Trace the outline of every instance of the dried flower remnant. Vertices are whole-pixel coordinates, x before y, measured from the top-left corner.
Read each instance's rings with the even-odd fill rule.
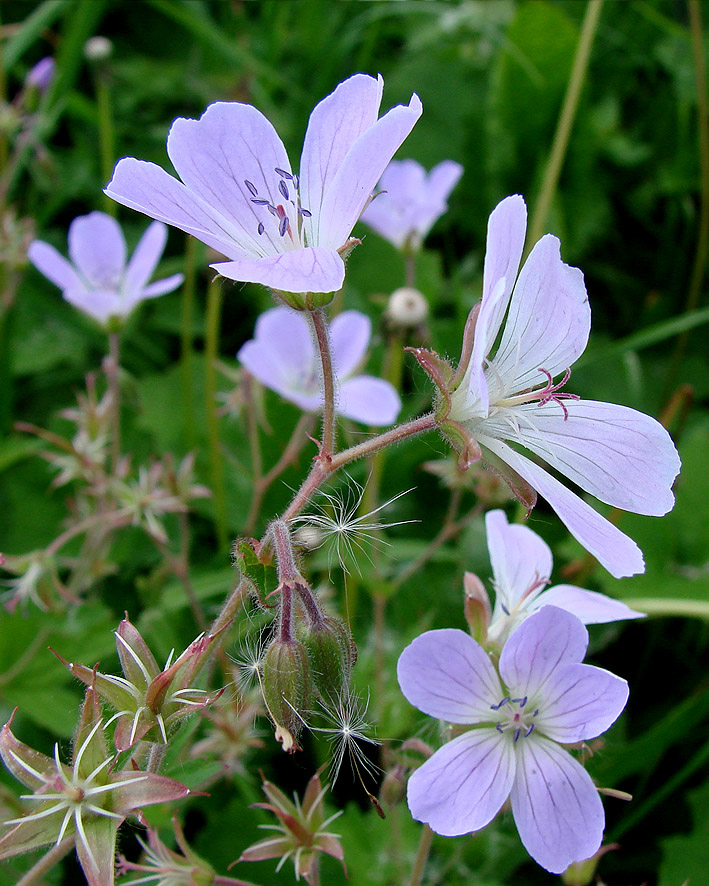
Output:
[[[140,302],[171,292],[183,282],[183,274],[176,274],[153,283],[148,284],[163,253],[167,238],[167,228],[158,222],[149,225],[128,262],[125,239],[119,224],[104,212],[93,212],[77,218],[70,224],[68,233],[70,262],[51,245],[37,239],[29,246],[28,258],[42,274],[61,289],[65,300],[103,325],[122,322]]]
[[[175,801],[190,793],[186,786],[170,778],[143,771],[114,769],[116,757],[108,754],[99,702],[95,690],[88,690],[74,742],[74,751],[71,766],[61,762],[57,745],[52,759],[18,741],[7,723],[0,732],[0,753],[6,766],[32,793],[20,797],[32,804],[32,811],[21,817],[2,823],[12,828],[0,840],[0,858],[7,858],[52,843],[59,844],[66,837],[74,836],[77,854],[89,886],[112,886],[116,837],[119,826],[129,813],[151,804]]]
[[[561,262],[559,239],[547,233],[533,248],[517,279],[526,230],[526,207],[520,195],[504,199],[490,215],[481,303],[473,309],[466,325],[461,362],[456,372],[435,353],[416,348],[414,354],[439,389],[437,416],[441,430],[458,451],[463,469],[481,458],[504,476],[518,499],[531,510],[540,492],[576,539],[616,578],[644,571],[643,556],[635,543],[544,469],[514,447],[523,446],[605,504],[646,515],[664,515],[673,505],[672,483],[680,468],[679,456],[666,430],[654,419],[628,407],[583,399],[564,391],[572,365],[585,350],[590,330],[590,309],[582,272]]]
[[[242,702],[230,702],[203,712],[202,716],[209,725],[208,735],[191,746],[190,755],[196,758],[215,757],[224,765],[224,776],[235,774],[247,775],[244,759],[250,749],[264,746],[260,733],[254,725],[255,719],[263,713],[263,706],[260,695],[252,694]]]
[[[311,115],[301,157],[299,174],[293,173],[285,148],[271,123],[252,105],[221,102],[210,105],[199,120],[177,118],[168,135],[167,152],[182,182],[155,165],[127,157],[119,161],[105,193],[122,204],[182,229],[231,259],[212,265],[218,273],[233,280],[260,283],[280,293],[332,293],[342,288],[345,272],[344,257],[355,243],[348,238],[387,163],[409,133],[423,110],[416,94],[407,106],[397,106],[378,120],[383,88],[383,79],[357,74],[346,80],[316,106]],[[328,302],[330,297],[306,304],[310,308]],[[288,298],[289,304],[300,304],[298,299]]]
[[[488,547],[493,571],[493,581],[496,597],[488,632],[488,640],[501,646],[524,619],[542,607],[549,605],[568,611],[585,624],[592,624],[644,617],[643,613],[635,611],[626,605],[603,594],[564,584],[549,588],[552,565],[552,554],[547,544],[528,527],[508,523],[505,513],[499,509],[487,513],[485,517]]]
[[[413,816],[444,836],[455,836],[480,830],[494,818],[508,798],[521,840],[533,859],[552,873],[561,873],[573,862],[591,857],[601,845],[605,821],[599,794],[585,768],[563,747],[600,735],[618,718],[628,699],[628,683],[607,671],[581,663],[588,644],[588,632],[577,618],[557,607],[545,606],[522,623],[505,644],[499,659],[499,675],[485,650],[463,631],[449,629],[430,631],[415,639],[403,652],[398,663],[398,680],[406,698],[426,714],[468,728],[434,754],[409,778],[408,803]]]
[[[302,314],[283,306],[268,310],[260,316],[256,324],[255,337],[242,346],[237,355],[242,365],[263,384],[307,412],[320,411],[324,402],[319,358],[308,322]],[[336,408],[340,415],[367,424],[380,426],[393,424],[401,408],[401,401],[394,387],[387,381],[367,375],[355,375],[357,367],[364,359],[371,337],[371,320],[358,311],[345,311],[335,317],[330,327],[331,348],[337,389]]]
[[[362,214],[362,220],[399,249],[406,252],[418,251],[432,226],[447,210],[447,199],[462,175],[463,167],[454,161],[446,160],[438,164],[427,174],[423,166],[411,159],[390,162],[380,179],[378,192]]]

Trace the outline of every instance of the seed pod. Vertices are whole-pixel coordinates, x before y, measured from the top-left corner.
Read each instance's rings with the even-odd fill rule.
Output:
[[[357,650],[349,630],[343,620],[335,616],[326,615],[318,625],[300,625],[297,635],[307,650],[314,687],[319,694],[326,699],[338,697],[348,687],[351,671],[357,659]]]
[[[266,650],[262,665],[262,686],[265,704],[276,728],[276,737],[282,744],[285,751],[297,750],[297,738],[303,726],[301,716],[306,708],[311,692],[311,678],[307,652],[305,646],[298,640],[284,641],[275,638]]]

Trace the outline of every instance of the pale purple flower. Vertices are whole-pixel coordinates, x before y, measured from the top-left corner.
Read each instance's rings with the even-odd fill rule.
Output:
[[[171,292],[183,282],[183,274],[176,274],[150,284],[148,282],[153,274],[165,248],[167,233],[166,226],[156,221],[147,228],[130,258],[127,262],[125,238],[119,224],[107,214],[97,211],[73,220],[69,227],[68,237],[70,262],[52,246],[37,239],[29,246],[28,257],[39,271],[62,290],[65,300],[103,325],[113,318],[124,318],[142,301]]]
[[[400,250],[417,251],[433,225],[447,210],[447,198],[458,182],[463,172],[463,167],[454,161],[446,160],[438,164],[427,174],[424,168],[416,161],[408,159],[400,161],[393,160],[383,173],[379,183],[380,192],[364,211],[361,219]]]
[[[633,610],[625,604],[603,594],[564,584],[548,588],[553,563],[551,550],[544,540],[526,526],[509,524],[503,510],[488,511],[485,517],[488,547],[493,573],[493,581],[496,597],[488,632],[488,639],[502,645],[521,622],[541,607],[551,605],[569,612],[585,624],[605,623],[619,620],[641,618],[644,614]]]
[[[483,295],[474,329],[474,340],[462,381],[452,393],[449,418],[463,425],[482,449],[482,457],[507,475],[513,486],[519,477],[546,499],[569,530],[616,578],[644,571],[643,557],[637,545],[534,461],[518,452],[511,444],[523,446],[585,490],[607,504],[644,515],[662,515],[673,507],[672,483],[680,468],[679,456],[666,430],[656,420],[625,406],[585,400],[561,391],[569,376],[569,368],[585,350],[590,330],[590,309],[582,272],[561,262],[559,240],[548,233],[536,243],[517,278],[526,231],[526,207],[520,195],[503,199],[490,216],[483,281]]]
[[[52,57],[44,57],[32,67],[26,76],[25,82],[27,86],[34,87],[41,92],[45,92],[51,84],[54,78],[56,70],[56,63]]]
[[[293,173],[284,145],[270,122],[253,105],[220,102],[210,105],[199,120],[177,119],[171,127],[166,149],[182,183],[154,164],[128,158],[121,159],[105,192],[118,202],[173,225],[193,235],[231,260],[212,265],[220,274],[234,280],[259,283],[281,292],[332,292],[341,289],[345,271],[341,250],[347,248],[349,235],[389,160],[409,133],[423,109],[416,94],[407,106],[397,106],[378,120],[383,80],[358,73],[345,81],[315,107],[311,115],[301,156],[299,175]]]
[[[499,658],[499,676],[487,653],[464,631],[449,629],[430,631],[416,638],[403,652],[398,662],[398,678],[403,693],[412,704],[430,716],[469,728],[444,746],[411,775],[408,786],[408,803],[412,816],[446,837],[480,830],[492,821],[508,798],[520,837],[531,857],[552,873],[562,873],[571,863],[591,857],[601,845],[605,821],[599,794],[586,770],[563,746],[598,737],[618,718],[628,699],[628,683],[608,671],[581,663],[587,648],[588,633],[577,618],[555,607],[545,607],[529,617],[510,637]]]
[[[282,306],[265,311],[257,320],[254,338],[243,345],[237,355],[243,366],[262,383],[305,411],[316,412],[322,408],[323,398],[319,355],[308,322],[303,314]],[[337,389],[336,410],[343,416],[370,425],[390,425],[395,421],[401,408],[401,402],[395,389],[389,382],[372,376],[354,374],[365,355],[371,336],[371,321],[366,315],[350,309],[337,315],[330,325],[330,343]]]

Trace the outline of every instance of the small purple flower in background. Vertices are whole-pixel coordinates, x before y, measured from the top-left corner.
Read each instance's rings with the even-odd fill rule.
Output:
[[[76,218],[71,224],[68,235],[70,262],[49,244],[36,239],[29,247],[28,257],[39,271],[62,290],[66,301],[104,325],[114,318],[124,319],[142,301],[171,292],[183,282],[183,275],[179,274],[148,284],[163,253],[167,237],[167,228],[159,222],[152,223],[145,232],[127,263],[125,237],[118,223],[110,216],[100,211]]]
[[[488,547],[492,566],[496,598],[487,638],[501,646],[522,621],[542,607],[550,605],[568,611],[585,624],[603,623],[644,617],[643,613],[636,612],[623,603],[608,596],[571,585],[557,585],[547,590],[553,565],[551,549],[539,536],[526,526],[509,524],[503,510],[492,510],[485,515]]]
[[[56,70],[56,63],[52,57],[45,57],[35,64],[26,75],[25,82],[26,86],[35,88],[41,92],[45,92],[51,84],[54,78]]]
[[[323,399],[319,359],[308,322],[303,315],[286,307],[274,307],[258,317],[254,338],[243,345],[237,355],[243,366],[262,383],[305,411],[314,412],[322,409]],[[388,381],[366,375],[352,375],[362,361],[371,337],[371,320],[365,315],[354,310],[343,312],[334,318],[330,326],[331,347],[337,390],[336,408],[339,414],[362,423],[379,426],[393,424],[401,408],[400,396]]]
[[[178,118],[172,125],[167,142],[167,152],[182,182],[154,164],[127,157],[119,161],[105,193],[122,204],[182,229],[231,259],[211,266],[220,274],[234,280],[259,283],[281,292],[335,292],[343,285],[345,268],[341,251],[348,249],[348,238],[387,163],[409,133],[423,110],[416,94],[407,106],[398,105],[378,120],[384,80],[357,74],[342,83],[313,109],[305,138],[298,175],[292,172],[286,150],[271,123],[253,105],[220,102],[210,105],[199,120]]]
[[[499,677],[487,653],[465,632],[453,629],[433,630],[418,637],[403,651],[398,664],[398,680],[405,697],[424,713],[451,723],[472,727],[442,747],[411,776],[408,787],[408,804],[413,817],[445,836],[456,836],[479,830],[492,821],[508,798],[521,840],[533,859],[552,873],[561,873],[573,862],[591,857],[602,843],[605,818],[598,792],[587,772],[563,746],[601,735],[620,716],[628,697],[627,682],[609,672],[582,663],[589,637],[579,619],[555,607],[545,607],[529,617],[510,637],[499,658]]]
[[[524,446],[589,493],[609,505],[645,515],[663,515],[675,504],[671,488],[681,463],[668,432],[653,418],[625,406],[580,399],[562,390],[570,375],[569,368],[584,352],[590,332],[590,309],[582,272],[561,262],[559,239],[548,233],[537,242],[517,278],[526,232],[526,207],[520,195],[503,199],[490,216],[483,280],[483,297],[467,325],[470,331],[474,316],[474,339],[458,372],[458,386],[450,394],[448,418],[464,428],[479,447],[478,455],[505,475],[513,489],[525,488],[533,505],[537,490],[549,503],[569,530],[616,578],[645,571],[643,557],[636,544],[540,466],[513,448],[510,443]]]
[[[427,174],[424,168],[416,161],[408,160],[392,161],[383,173],[379,183],[380,192],[362,213],[361,219],[401,251],[418,251],[432,226],[448,209],[446,200],[463,173],[463,167],[454,161],[448,160],[441,162]]]

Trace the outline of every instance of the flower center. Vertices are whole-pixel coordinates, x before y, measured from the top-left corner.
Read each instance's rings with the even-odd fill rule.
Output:
[[[299,176],[276,167],[274,171],[278,177],[277,184],[277,192],[284,202],[275,203],[267,197],[260,196],[256,186],[250,180],[244,180],[245,185],[251,195],[250,200],[254,205],[261,207],[272,217],[265,216],[266,221],[260,219],[256,228],[259,236],[265,233],[267,224],[276,226],[278,236],[282,238],[288,235],[293,243],[297,244],[301,243],[302,219],[311,217],[312,213],[301,206],[299,192]],[[289,204],[295,208],[297,221],[297,230],[293,231],[292,225],[286,207]]]
[[[517,742],[520,737],[529,737],[535,728],[534,719],[538,714],[540,710],[527,707],[528,697],[514,698],[506,696],[497,705],[491,705],[491,710],[496,711],[500,719],[496,723],[496,728],[499,733],[512,732],[513,742]]]
[[[537,401],[539,406],[543,405],[549,402],[554,402],[561,406],[564,414],[564,420],[568,420],[568,411],[562,399],[580,400],[579,395],[563,392],[561,390],[570,378],[571,370],[567,368],[560,382],[554,385],[551,373],[542,367],[538,371],[545,375],[547,380],[543,388],[530,389],[518,395],[500,400],[494,405],[501,407],[507,407]]]

